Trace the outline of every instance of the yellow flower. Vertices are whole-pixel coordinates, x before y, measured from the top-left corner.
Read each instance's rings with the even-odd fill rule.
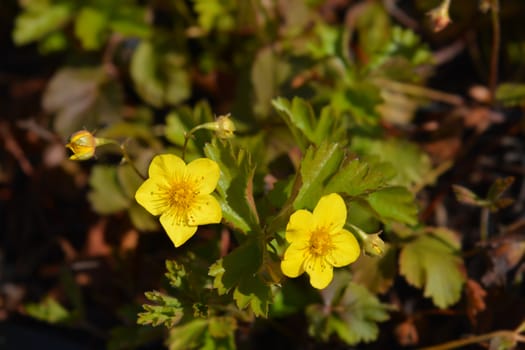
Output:
[[[333,267],[342,267],[355,261],[360,253],[360,247],[355,237],[348,231],[343,228],[346,221],[347,211],[343,199],[337,194],[333,193],[321,198],[312,213],[306,210],[299,210],[292,214],[286,229],[286,238],[290,245],[286,251],[281,266],[283,273],[289,277],[299,277],[305,270],[310,277],[310,284],[317,289],[323,289],[330,283],[333,277]]]
[[[220,204],[211,194],[217,185],[220,174],[220,169],[216,162],[206,158],[199,158],[186,165],[182,159],[174,155],[166,154],[156,156],[152,161],[149,168],[149,178],[140,186],[135,195],[137,202],[153,215],[160,215],[161,224],[176,247],[180,246],[193,236],[199,225],[217,223],[221,222],[222,214]]]
[[[70,157],[71,160],[88,160],[94,156],[97,144],[95,136],[87,130],[82,130],[76,132],[72,134],[69,141],[66,145],[73,153]]]

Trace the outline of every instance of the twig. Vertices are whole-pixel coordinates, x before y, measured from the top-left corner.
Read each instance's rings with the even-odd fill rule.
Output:
[[[384,0],[383,2],[385,8],[390,15],[406,27],[410,28],[413,30],[419,29],[419,23],[404,12],[396,5],[396,0]]]
[[[500,38],[501,32],[499,16],[499,0],[492,0],[491,8],[492,20],[493,33],[492,44],[491,57],[490,68],[489,85],[491,100],[493,104],[495,100],[495,95],[498,75],[499,57],[499,52],[501,43]]]
[[[461,347],[472,344],[478,343],[489,340],[496,337],[500,337],[511,338],[517,341],[523,341],[522,336],[513,331],[505,330],[497,331],[481,335],[475,336],[469,338],[456,340],[429,347],[421,348],[418,350],[446,350],[453,349]]]
[[[427,98],[431,100],[438,101],[446,103],[457,106],[463,105],[463,100],[460,96],[439,91],[416,85],[403,83],[381,78],[373,79],[381,87],[410,95],[422,97]]]
[[[4,142],[6,151],[9,151],[18,162],[23,172],[28,176],[33,175],[34,169],[32,165],[26,157],[24,152],[12,134],[9,126],[7,122],[0,122],[0,135]]]

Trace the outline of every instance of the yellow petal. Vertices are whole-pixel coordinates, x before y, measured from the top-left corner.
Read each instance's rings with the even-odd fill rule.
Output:
[[[149,167],[148,173],[150,178],[157,177],[168,178],[172,178],[173,175],[184,174],[186,166],[183,160],[177,156],[172,154],[162,154],[154,157]]]
[[[332,235],[332,241],[335,247],[331,252],[326,258],[329,263],[336,267],[340,267],[345,266],[355,261],[359,257],[361,250],[359,244],[353,234],[348,231],[343,229],[339,233]]]
[[[220,205],[216,199],[211,195],[207,194],[205,195],[200,195],[194,200],[196,201],[191,211],[188,216],[188,224],[193,226],[209,224],[218,223],[222,220],[222,211]]]
[[[188,164],[186,170],[188,175],[197,180],[199,185],[199,189],[202,194],[208,194],[214,191],[217,185],[220,175],[220,169],[218,165],[215,161],[205,158],[200,158],[193,161]]]
[[[137,202],[153,215],[159,215],[164,212],[168,209],[168,203],[167,192],[162,190],[165,186],[161,183],[158,182],[163,180],[158,178],[149,178],[143,182],[143,183],[135,193],[135,198]]]
[[[190,238],[194,235],[197,230],[197,226],[192,226],[178,225],[174,217],[166,214],[163,214],[160,218],[160,222],[163,227],[166,231],[169,237],[176,247],[179,247],[183,244]]]
[[[297,245],[293,244],[285,251],[284,257],[281,263],[281,269],[284,275],[292,278],[297,277],[304,272],[304,249],[300,249],[301,247]]]
[[[330,232],[339,231],[344,225],[346,221],[347,210],[344,201],[341,196],[335,193],[334,193],[321,197],[313,212],[313,215],[316,221],[317,227],[326,227]]]
[[[301,209],[293,213],[290,218],[286,228],[286,240],[291,243],[294,242],[305,241],[309,239],[311,232],[314,227],[314,220],[312,215],[309,211]]]
[[[305,269],[310,277],[310,284],[315,288],[320,289],[324,289],[332,281],[333,277],[333,269],[331,265],[326,261],[322,258],[315,258],[311,257],[305,264]]]

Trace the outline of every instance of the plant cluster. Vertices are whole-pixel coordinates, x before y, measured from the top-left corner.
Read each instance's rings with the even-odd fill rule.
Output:
[[[438,66],[438,58],[418,32],[394,20],[391,10],[380,1],[302,1],[195,0],[187,1],[91,0],[22,0],[12,36],[17,45],[35,43],[43,55],[67,55],[67,62],[56,71],[43,94],[43,109],[54,116],[53,130],[68,142],[72,160],[89,161],[89,202],[97,215],[127,215],[131,226],[142,233],[166,234],[173,245],[171,256],[165,260],[165,280],[154,290],[146,292],[136,325],[116,329],[108,345],[112,349],[140,346],[163,336],[168,349],[234,349],[258,322],[285,322],[301,316],[311,341],[352,345],[377,341],[381,324],[396,314],[405,314],[405,321],[396,323],[399,345],[417,345],[417,331],[406,305],[390,292],[399,285],[427,300],[426,308],[444,311],[463,303],[472,320],[484,309],[483,288],[469,272],[461,235],[441,220],[428,218],[430,187],[455,165],[454,159],[437,160],[410,136],[418,111],[432,107],[458,111],[471,108],[462,97],[430,88],[427,84]],[[491,215],[513,204],[504,194],[513,183],[511,178],[496,179],[485,200],[463,186],[453,187],[461,203],[482,208],[480,243],[489,241],[490,229],[484,225]],[[492,86],[491,74],[485,98],[477,106],[507,108],[525,105],[525,85],[508,83]],[[70,322],[79,316],[50,298],[26,308],[27,313],[50,322]],[[427,13],[429,30],[446,31],[455,2],[446,1],[414,5]],[[522,340],[523,324],[513,330],[470,341],[497,341],[497,349],[509,349]],[[498,0],[481,2],[485,15],[499,20]],[[519,261],[525,253],[523,236],[515,241]]]

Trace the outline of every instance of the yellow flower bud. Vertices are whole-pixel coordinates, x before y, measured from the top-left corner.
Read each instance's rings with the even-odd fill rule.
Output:
[[[224,139],[230,138],[234,137],[234,133],[236,129],[235,125],[231,119],[229,114],[227,115],[218,117],[215,122],[215,129],[218,137]]]
[[[380,233],[376,233],[372,234],[368,234],[365,239],[363,243],[363,247],[365,252],[365,254],[372,256],[381,256],[384,254],[385,250],[385,243],[379,236]]]
[[[97,144],[97,140],[93,134],[86,130],[82,130],[76,132],[72,134],[69,141],[66,145],[73,153],[70,157],[71,160],[88,160],[94,156]]]
[[[71,160],[88,160],[94,157],[96,147],[107,144],[118,144],[115,140],[100,138],[95,137],[93,134],[86,130],[82,130],[76,132],[72,134],[69,141],[66,145],[73,153],[70,157]]]
[[[352,230],[358,237],[361,242],[364,251],[366,255],[373,256],[382,256],[385,252],[385,243],[379,236],[381,232],[369,234],[365,232],[358,227],[354,225],[350,224],[350,227],[354,230]]]

